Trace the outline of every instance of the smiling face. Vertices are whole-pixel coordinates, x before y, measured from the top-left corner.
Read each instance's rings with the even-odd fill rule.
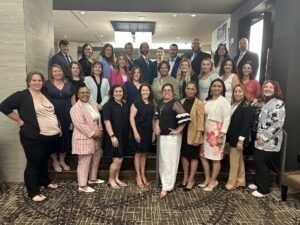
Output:
[[[239,47],[240,51],[244,52],[245,51],[248,49],[248,40],[246,38],[242,38],[239,42]]]
[[[232,61],[228,60],[227,60],[224,65],[224,69],[225,73],[231,73],[233,68],[233,66]]]
[[[189,68],[189,63],[187,61],[183,61],[181,64],[180,68],[182,73],[185,74],[188,72]]]
[[[53,67],[52,70],[52,75],[51,73],[53,80],[55,80],[59,81],[63,80],[64,75],[61,69],[57,67]]]
[[[140,93],[141,91],[141,95],[142,99],[147,100],[148,100],[150,95],[150,91],[149,87],[145,86],[142,86]]]
[[[140,53],[145,56],[147,56],[149,52],[149,47],[148,43],[145,42],[141,44],[140,49]]]
[[[226,53],[226,49],[224,45],[220,45],[218,51],[218,55],[220,56],[224,56]]]
[[[87,45],[84,49],[84,55],[88,58],[90,58],[93,54],[93,50],[91,46],[89,45]]]
[[[243,67],[242,70],[244,76],[250,76],[252,72],[252,66],[251,65],[246,63]]]
[[[173,98],[173,91],[171,87],[172,86],[167,85],[167,87],[166,85],[162,91],[162,96],[164,100],[169,100]]]
[[[29,82],[28,81],[28,85],[29,89],[36,91],[41,91],[41,90],[43,86],[43,82],[42,77],[38,74],[33,74]]]
[[[192,42],[192,45],[191,46],[193,51],[196,52],[200,51],[200,40],[196,38],[196,40],[195,38]]]
[[[266,97],[273,97],[275,93],[275,88],[273,84],[269,82],[268,82],[264,85],[263,90],[263,95]]]
[[[169,54],[171,58],[175,58],[176,57],[178,52],[178,48],[175,46],[170,46],[169,50]]]
[[[211,87],[211,91],[210,89],[212,96],[216,97],[219,97],[223,92],[223,86],[221,82],[219,81],[214,81]]]
[[[112,57],[112,55],[113,51],[111,46],[107,46],[105,49],[104,54],[106,58],[108,58]]]
[[[130,56],[133,54],[133,45],[131,44],[127,44],[125,47],[125,53]]]
[[[118,64],[120,68],[125,68],[126,64],[126,60],[124,56],[120,56],[118,59]]]
[[[240,86],[236,86],[234,89],[233,94],[234,102],[241,102],[245,99],[245,95],[244,91]]]
[[[196,87],[194,83],[190,83],[186,86],[185,90],[186,96],[189,98],[194,98],[196,95],[197,91]]]
[[[93,74],[97,76],[100,76],[102,72],[102,68],[101,64],[95,64],[93,68]]]
[[[168,73],[169,69],[166,63],[162,63],[164,64],[161,64],[160,68],[160,72],[161,76],[168,76]]]
[[[123,98],[123,91],[122,87],[116,87],[113,92],[113,96],[115,100],[116,101],[121,102]]]
[[[157,49],[156,55],[157,59],[162,60],[164,56],[164,54],[165,54],[163,49],[159,48],[160,49]]]
[[[139,67],[138,69],[137,67],[134,71],[134,73],[132,79],[135,81],[140,81],[141,75]]]
[[[201,71],[205,73],[207,73],[211,71],[212,69],[212,62],[210,60],[204,59],[203,61],[202,59],[201,66]]]
[[[71,71],[72,77],[79,77],[80,73],[80,71],[79,66],[75,63],[73,63],[71,67]]]
[[[69,53],[69,49],[70,45],[66,45],[62,44],[58,47],[60,48],[60,52],[64,54],[68,54]]]
[[[88,88],[86,87],[83,87],[79,88],[77,93],[78,99],[82,102],[88,102],[90,97],[90,92]]]

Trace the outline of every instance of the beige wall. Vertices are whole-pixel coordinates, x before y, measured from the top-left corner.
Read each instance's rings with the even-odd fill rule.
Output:
[[[18,90],[23,90],[26,86],[25,79],[27,71],[38,69],[46,74],[47,70],[49,56],[53,50],[53,41],[54,37],[52,17],[52,0],[0,0],[0,50],[1,54],[0,59],[0,103],[9,95]],[[19,142],[18,127],[15,123],[11,121],[0,112],[0,181],[23,181],[23,172],[25,165],[25,160],[23,150]]]

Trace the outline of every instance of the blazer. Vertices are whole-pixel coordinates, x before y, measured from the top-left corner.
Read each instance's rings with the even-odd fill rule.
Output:
[[[84,78],[84,82],[89,89],[90,91],[90,95],[91,101],[96,102],[97,100],[97,95],[98,91],[97,86],[94,80],[91,76],[88,76]],[[109,95],[110,87],[108,80],[106,78],[102,78],[102,81],[100,89],[101,93],[102,101],[100,104],[103,106],[109,99]]]
[[[70,64],[67,60],[63,54],[64,53],[59,52],[53,56],[50,60],[49,63],[49,67],[54,64],[57,64],[61,66],[63,70],[65,76],[68,77],[69,71],[69,64]],[[73,59],[69,54],[69,56],[71,60],[72,62],[73,60]]]
[[[177,56],[173,66],[172,71],[170,71],[170,75],[175,78],[176,78],[178,67],[179,69],[179,65],[182,59],[182,58]]]
[[[91,137],[100,130],[103,130],[101,123],[100,113],[98,122],[94,122],[88,110],[85,108],[83,103],[79,99],[76,104],[71,108],[70,113],[72,121],[74,126],[72,140],[72,154],[93,154],[96,150],[100,148],[100,139],[95,139]],[[93,105],[94,109],[98,112],[97,108]]]
[[[122,73],[117,71],[118,70],[113,69],[111,73],[110,82],[109,82],[111,85],[112,86],[117,84],[123,86],[125,82],[123,80]],[[127,80],[129,80],[129,76],[130,75],[126,74],[127,78]]]
[[[253,74],[257,74],[259,62],[258,55],[255,53],[248,50],[247,51],[239,62],[240,63],[237,63],[239,56],[239,54],[234,57],[234,59],[233,59],[236,65],[238,74],[241,75],[242,75],[242,68],[245,62],[246,63],[247,61],[251,61],[253,65]]]
[[[141,55],[134,61],[136,65],[136,66],[140,67],[142,71],[143,81],[151,85],[152,84],[155,77],[157,77],[157,69],[154,65],[154,63],[149,60],[149,66],[148,66],[144,59],[142,55]]]
[[[17,110],[20,117],[24,122],[24,124],[20,129],[20,135],[22,134],[23,135],[27,138],[35,140],[37,139],[40,133],[40,130],[35,110],[32,96],[29,90],[25,89],[26,90],[16,92],[4,100],[0,105],[0,111],[4,113],[5,115],[9,115],[11,113],[16,109]],[[51,100],[48,96],[44,94],[47,99],[51,102]]]
[[[227,132],[227,143],[228,141],[231,147],[236,147],[238,140],[239,142],[239,137],[243,137],[244,139],[244,147],[248,146],[249,136],[250,132],[251,120],[253,116],[253,110],[251,106],[245,102],[241,102],[237,107],[233,113],[231,117],[231,121]]]
[[[191,145],[194,143],[203,143],[203,136],[202,132],[204,131],[204,104],[196,97],[191,110],[190,115],[191,122],[188,125],[187,138],[187,142],[190,146]],[[181,100],[182,105],[183,104],[186,98],[185,98]]]
[[[194,73],[198,75],[199,74],[200,74],[201,69],[201,65],[200,65],[202,60],[205,58],[211,58],[211,55],[207,53],[200,51],[198,53],[191,62],[192,68]],[[193,54],[192,52],[189,56],[188,54],[188,59],[191,59],[193,55]]]

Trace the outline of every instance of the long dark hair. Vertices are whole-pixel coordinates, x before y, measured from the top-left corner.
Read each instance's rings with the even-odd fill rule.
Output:
[[[224,59],[229,57],[228,54],[228,50],[226,46],[227,45],[222,43],[220,44],[219,44],[215,52],[214,57],[214,65],[215,69],[218,65],[220,60],[220,55],[219,57],[218,51],[222,45],[223,47],[224,45],[225,51]]]
[[[234,62],[231,58],[227,58],[222,61],[219,73],[220,76],[225,74],[224,65],[225,67],[226,62],[230,61],[232,64],[232,70],[231,72],[235,74],[237,74],[237,70]]]
[[[211,89],[213,85],[215,82],[219,82],[221,83],[223,87],[223,91],[221,95],[224,97],[225,97],[225,95],[226,89],[225,84],[223,80],[219,78],[216,79],[212,81],[208,91],[208,95],[206,99],[205,99],[206,101],[211,100],[213,96],[211,92]]]
[[[257,75],[253,73],[254,71],[253,72],[254,66],[252,62],[253,61],[247,61],[243,64],[242,69],[246,64],[250,65],[252,70],[250,74],[249,73],[249,78],[250,80],[254,80],[256,76]],[[244,74],[243,73],[243,69],[242,72],[242,74],[239,74],[240,81],[241,79],[242,81]]]
[[[150,85],[146,83],[142,83],[138,91],[139,91],[139,99],[142,103],[143,102],[142,95],[141,96],[141,91],[143,87],[148,87],[149,91],[150,91],[150,93],[148,98],[149,104],[154,105],[154,98],[152,89]]]
[[[101,56],[107,60],[110,64],[114,65],[115,63],[114,53],[114,49],[112,45],[110,43],[106,43],[101,50],[100,55]],[[106,48],[107,48],[110,47],[112,48],[112,53],[111,57],[107,58],[105,55],[105,52]]]
[[[84,76],[83,72],[82,67],[78,62],[74,61],[73,61],[69,64],[69,68],[67,69],[69,69],[68,73],[69,71],[69,76],[71,80],[73,80],[72,69],[72,65],[75,64],[79,67],[79,76],[80,80],[84,80]]]
[[[92,44],[86,43],[82,46],[81,58],[86,58],[85,54],[84,53],[84,49],[88,46],[90,46],[92,48],[92,52],[93,54],[93,49],[91,45]]]

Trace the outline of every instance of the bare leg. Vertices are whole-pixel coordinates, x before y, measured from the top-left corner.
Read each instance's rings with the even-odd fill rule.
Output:
[[[120,167],[120,162],[119,158],[115,158],[111,159],[113,160],[110,166],[109,173],[109,182],[111,186],[117,186],[116,180],[115,179],[118,173],[118,171]]]
[[[66,153],[60,153],[59,162],[60,166],[65,170],[68,170],[66,171],[70,170],[70,167],[65,163],[65,159]]]
[[[191,159],[190,164],[190,173],[186,187],[190,189],[193,187],[195,181],[194,180],[195,176],[198,166],[198,159]]]
[[[182,164],[184,175],[182,183],[182,186],[186,186],[188,181],[189,175],[189,165],[190,167],[189,163],[190,164],[188,159],[184,157],[181,157]]]
[[[56,172],[62,172],[62,168],[60,167],[59,162],[57,158],[57,154],[56,153],[52,153],[54,154],[51,154],[51,157],[53,161],[53,167]]]
[[[206,158],[202,157],[200,157],[202,165],[204,170],[205,176],[204,187],[208,185],[210,182],[211,178],[210,171],[210,167],[209,162]]]
[[[220,160],[213,160],[213,169],[212,176],[210,182],[208,186],[210,188],[216,186],[217,182],[217,178],[220,172],[221,166]]]
[[[141,153],[141,172],[142,180],[144,184],[144,185],[149,186],[150,184],[150,182],[146,179],[145,172],[146,161],[147,157],[146,153]]]
[[[141,168],[141,161],[142,161],[141,157],[141,153],[135,153],[134,159],[134,163],[136,172],[136,182],[138,187],[143,188],[144,186],[143,181],[142,183],[141,173],[142,175]]]
[[[122,164],[123,158],[114,158],[114,160],[117,166],[116,169],[117,167],[115,175],[115,182],[118,184],[122,184],[123,182],[119,179],[119,175]]]

